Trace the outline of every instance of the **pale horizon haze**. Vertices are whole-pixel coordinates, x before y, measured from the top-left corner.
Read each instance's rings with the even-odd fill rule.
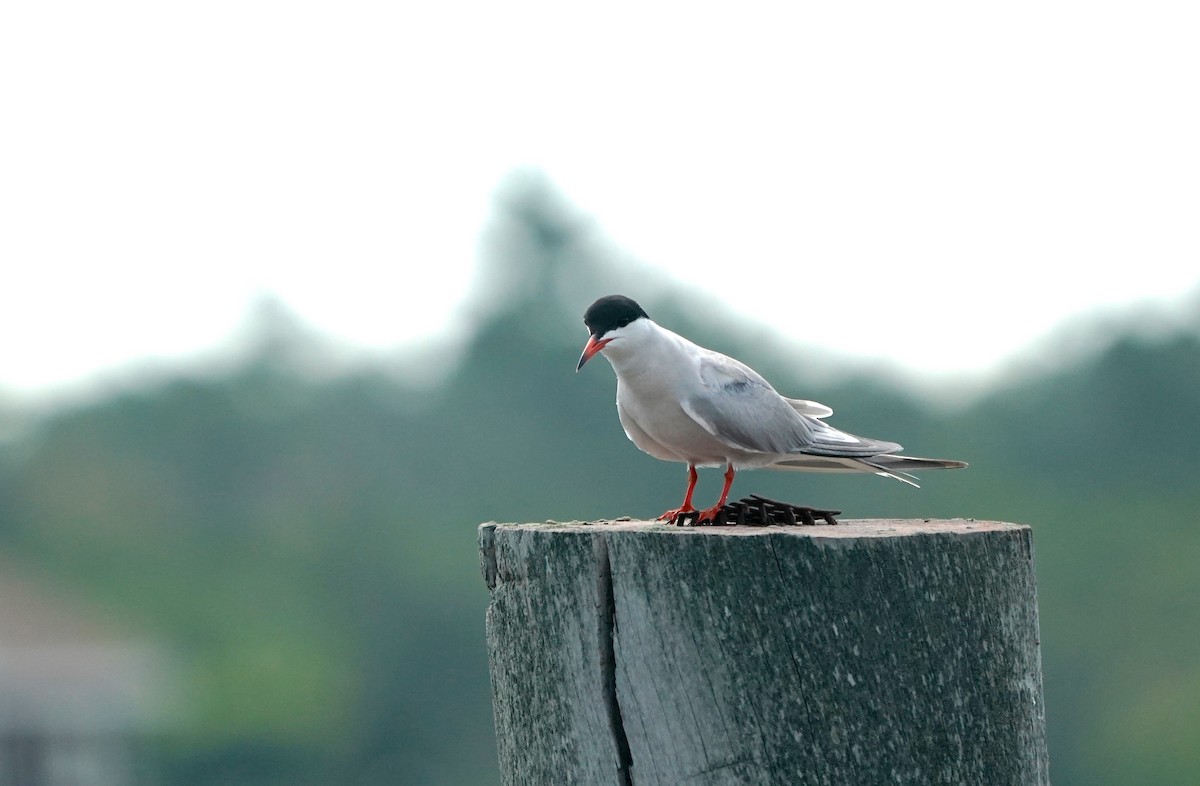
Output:
[[[0,392],[36,396],[142,360],[187,357],[223,345],[262,296],[276,296],[312,326],[350,344],[380,351],[448,333],[468,303],[496,196],[513,172],[538,171],[622,253],[755,319],[763,293],[797,304],[795,316],[770,322],[787,339],[921,373],[978,375],[1006,362],[1065,322],[1097,309],[1171,310],[1200,292],[1200,7],[1185,3],[835,4],[445,4],[218,2],[197,5],[122,2],[7,3],[0,11],[0,329]]]

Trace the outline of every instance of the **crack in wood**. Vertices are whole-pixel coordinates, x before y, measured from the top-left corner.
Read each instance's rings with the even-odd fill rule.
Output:
[[[614,588],[607,539],[602,535],[595,538],[595,548],[597,560],[597,583],[599,603],[599,658],[604,703],[618,756],[618,775],[620,786],[633,786],[632,757],[616,688],[616,665],[615,642],[616,625]]]

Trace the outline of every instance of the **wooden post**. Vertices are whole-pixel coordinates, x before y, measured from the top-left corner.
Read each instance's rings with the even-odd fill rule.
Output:
[[[479,528],[483,573],[491,591],[487,633],[500,764],[505,784],[611,784],[618,786],[733,784],[1043,784],[1049,783],[1030,528],[994,521],[846,521],[837,526],[681,528],[646,522],[579,524],[484,524]]]

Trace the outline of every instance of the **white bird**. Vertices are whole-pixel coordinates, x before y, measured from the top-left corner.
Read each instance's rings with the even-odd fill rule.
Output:
[[[916,486],[910,470],[964,468],[965,462],[902,456],[896,443],[861,437],[835,429],[822,421],[833,410],[817,402],[782,397],[760,374],[739,361],[700,346],[655,323],[634,300],[617,294],[596,300],[586,311],[583,320],[590,334],[577,366],[577,371],[598,352],[604,355],[617,374],[617,412],[626,435],[639,449],[659,459],[685,463],[688,467],[688,485],[682,505],[663,514],[660,518],[675,521],[688,514],[698,514],[697,522],[714,520],[725,504],[737,470],[749,468],[823,472],[867,472],[889,477]],[[726,466],[724,486],[716,506],[698,512],[691,503],[698,477],[696,467]]]

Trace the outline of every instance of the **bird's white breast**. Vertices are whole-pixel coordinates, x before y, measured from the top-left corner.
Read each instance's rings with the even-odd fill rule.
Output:
[[[645,320],[647,324],[629,333],[605,348],[604,353],[616,372],[618,407],[627,435],[643,451],[662,459],[683,461],[702,466],[724,464],[742,453],[719,441],[684,411],[681,402],[696,393],[703,386],[699,367],[702,350],[676,334]]]

